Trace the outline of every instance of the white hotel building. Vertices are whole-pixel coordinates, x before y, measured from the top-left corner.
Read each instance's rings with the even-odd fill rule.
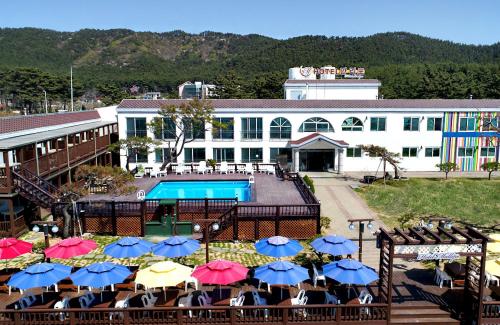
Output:
[[[391,152],[400,153],[403,169],[410,171],[435,171],[438,163],[446,161],[456,162],[463,171],[479,170],[482,163],[489,160],[498,160],[498,133],[490,130],[491,123],[498,125],[500,117],[500,100],[412,100],[402,99],[390,100],[378,99],[379,80],[365,79],[336,79],[332,76],[321,75],[319,80],[315,75],[304,77],[297,68],[292,68],[284,85],[285,99],[217,99],[211,100],[216,118],[228,123],[229,128],[222,130],[209,129],[187,145],[177,162],[191,163],[210,159],[232,162],[275,162],[277,154],[287,154],[291,168],[296,171],[331,171],[341,173],[345,171],[373,171],[379,169],[380,159],[366,155],[358,146],[372,144],[385,147]],[[120,139],[132,135],[156,137],[146,125],[154,118],[162,105],[178,105],[185,100],[127,100],[122,101],[117,108]],[[137,163],[152,165],[162,163],[162,150],[132,158]],[[163,135],[163,147],[168,148],[169,134],[167,129]],[[125,165],[124,156],[121,163]]]

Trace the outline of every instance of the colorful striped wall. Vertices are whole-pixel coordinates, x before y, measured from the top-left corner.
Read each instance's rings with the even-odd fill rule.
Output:
[[[443,124],[443,134],[442,145],[441,162],[455,162],[458,166],[458,171],[480,171],[482,164],[488,161],[498,161],[499,155],[499,143],[498,133],[492,132],[487,130],[483,130],[483,118],[499,117],[498,112],[472,112],[466,113],[454,112],[444,113]],[[461,117],[474,117],[476,121],[475,131],[460,131],[459,126]],[[495,146],[496,148],[496,156],[491,158],[481,157],[481,148]],[[458,157],[458,148],[461,147],[473,148],[473,153],[472,157]]]

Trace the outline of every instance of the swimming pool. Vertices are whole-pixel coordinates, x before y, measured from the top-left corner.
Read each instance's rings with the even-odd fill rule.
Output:
[[[165,181],[158,184],[146,194],[146,199],[160,199],[203,198],[238,198],[239,201],[251,201],[251,187],[249,182],[245,180],[246,181]]]

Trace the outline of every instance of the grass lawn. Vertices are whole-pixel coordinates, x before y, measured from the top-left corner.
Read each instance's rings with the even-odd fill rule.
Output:
[[[432,215],[449,217],[457,222],[484,227],[492,227],[500,223],[500,180],[496,179],[492,180],[456,178],[447,180],[441,179],[421,179],[415,178],[408,181],[389,181],[386,186],[380,181],[372,185],[358,189],[358,193],[365,199],[368,205],[378,213],[387,226],[399,226],[398,217],[405,214],[412,214],[418,218]]]

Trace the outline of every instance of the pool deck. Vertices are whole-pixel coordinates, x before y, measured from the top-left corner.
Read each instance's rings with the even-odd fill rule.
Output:
[[[259,204],[263,205],[274,204],[305,204],[304,200],[292,181],[285,181],[273,175],[255,173],[255,184],[254,201],[246,202],[241,202],[241,204]],[[193,173],[182,175],[169,174],[165,177],[154,178],[146,177],[135,179],[134,185],[140,190],[144,190],[147,193],[161,181],[166,181],[171,180],[182,181],[195,180],[199,181],[218,180],[248,180],[249,175],[245,175],[236,173],[228,174],[197,174]],[[136,192],[130,194],[117,196],[109,194],[92,194],[81,199],[81,201],[138,201]]]

